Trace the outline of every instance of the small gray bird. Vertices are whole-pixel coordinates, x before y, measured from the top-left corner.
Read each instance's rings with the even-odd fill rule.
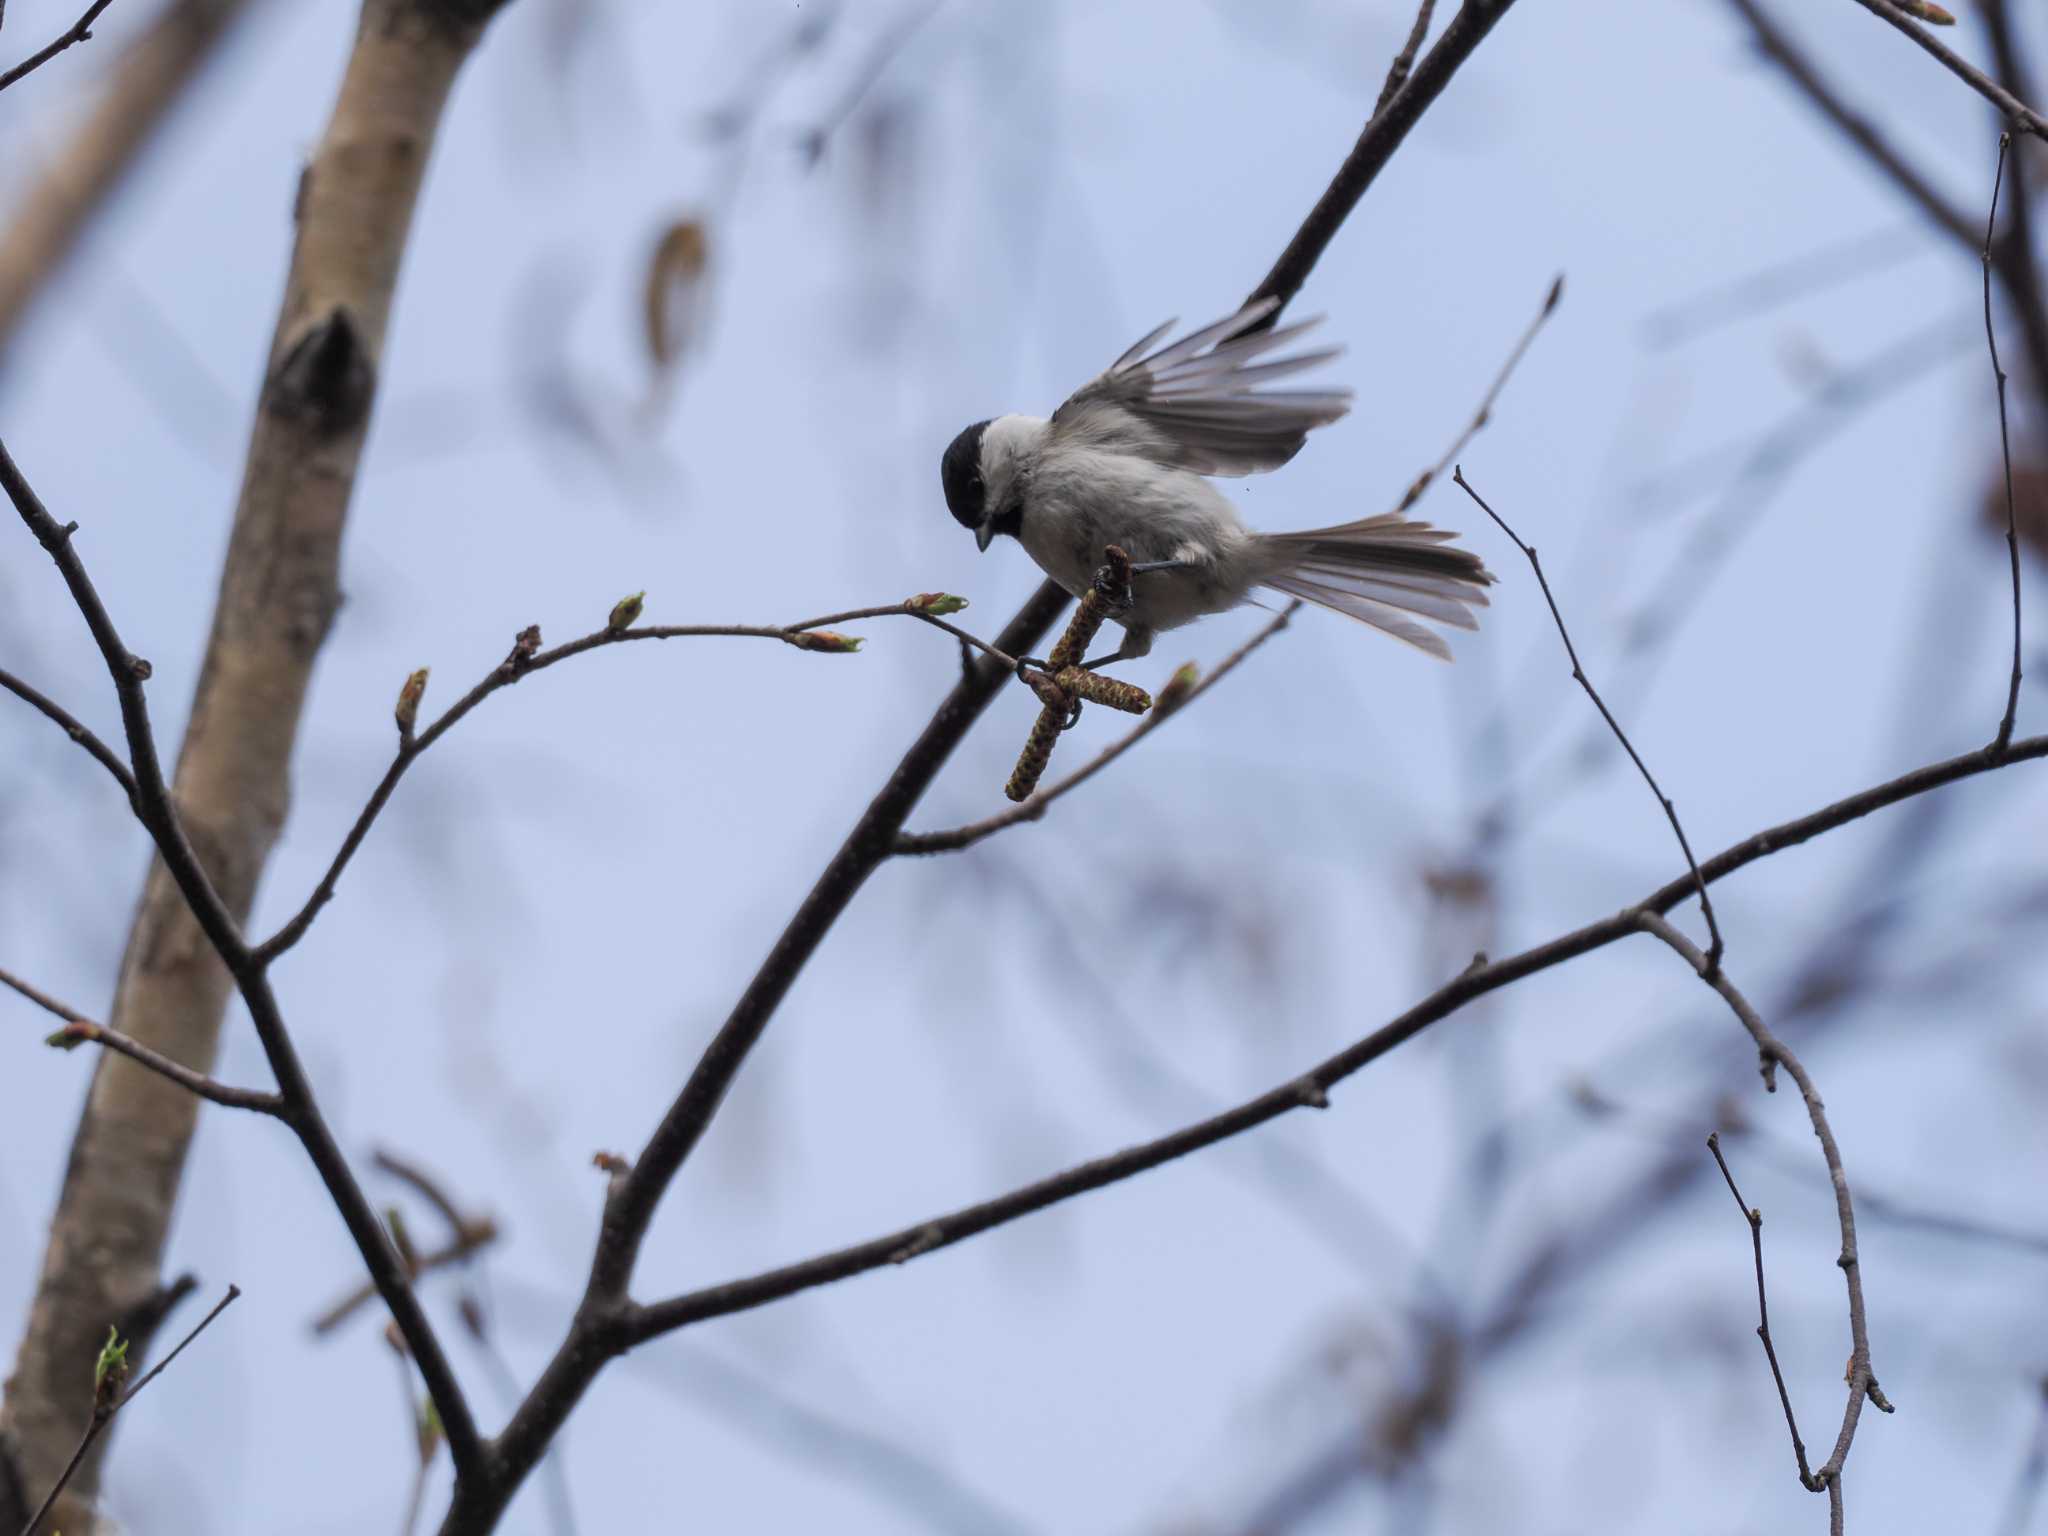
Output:
[[[1014,536],[1047,574],[1077,598],[1088,590],[1110,544],[1121,546],[1133,559],[1132,604],[1115,616],[1126,632],[1120,651],[1090,665],[1147,655],[1155,633],[1243,604],[1261,587],[1320,604],[1449,661],[1449,646],[1419,619],[1472,630],[1493,577],[1473,553],[1445,546],[1455,535],[1393,513],[1299,533],[1261,534],[1246,528],[1233,504],[1205,476],[1240,476],[1276,469],[1296,456],[1309,431],[1344,416],[1352,400],[1349,389],[1265,389],[1262,385],[1328,361],[1341,349],[1330,348],[1257,361],[1304,333],[1316,320],[1245,335],[1279,306],[1268,298],[1154,351],[1174,322],[1159,326],[1058,408],[1049,419],[1011,414],[973,424],[958,435],[942,455],[941,475],[949,510],[985,550],[998,533]]]

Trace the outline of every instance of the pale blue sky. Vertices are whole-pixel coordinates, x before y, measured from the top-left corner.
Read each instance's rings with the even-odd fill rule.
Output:
[[[890,63],[814,172],[795,151],[903,8],[852,2],[821,51],[759,87],[794,6],[608,6],[573,48],[566,0],[512,0],[463,79],[429,178],[343,564],[348,599],[319,667],[298,759],[299,789],[256,926],[296,906],[387,760],[398,683],[431,664],[430,711],[495,664],[524,623],[565,640],[644,587],[649,620],[767,622],[949,589],[991,635],[1038,577],[1010,544],[979,557],[938,497],[937,455],[961,424],[1008,409],[1043,411],[1160,319],[1222,314],[1263,274],[1357,132],[1409,14],[1379,0],[944,4]],[[1973,260],[1939,245],[1757,62],[1722,4],[1521,0],[1425,122],[1324,259],[1296,312],[1324,312],[1360,405],[1283,473],[1238,488],[1256,524],[1307,527],[1384,509],[1455,434],[1558,270],[1568,297],[1465,463],[1473,482],[1541,550],[1586,660],[1706,851],[1913,764],[1988,740],[2004,695],[2004,560],[1975,512],[1996,443]],[[1520,791],[1495,950],[1516,949],[1634,900],[1677,870],[1669,831],[1610,743],[1590,777],[1555,773],[1590,717],[1516,552],[1446,483],[1420,510],[1463,533],[1503,578],[1485,627],[1449,669],[1316,613],[1087,790],[968,856],[884,868],[808,970],[655,1227],[640,1273],[649,1296],[780,1262],[954,1207],[1166,1128],[1277,1083],[1400,1010],[1478,942],[1431,926],[1420,870],[1458,855],[1497,784],[1496,721]],[[706,1350],[820,1412],[918,1449],[983,1501],[934,1514],[935,1528],[1105,1531],[1230,1530],[1404,1370],[1413,1249],[1483,1298],[1547,1231],[1711,1124],[1700,1086],[1746,1059],[1733,1020],[1648,940],[1607,951],[1473,1008],[1343,1087],[1331,1107],[934,1257],[696,1330],[609,1371],[573,1422],[564,1455],[582,1529],[915,1529],[908,1508],[720,1396]],[[492,702],[421,763],[278,986],[329,1113],[352,1153],[388,1143],[425,1161],[506,1227],[488,1268],[514,1368],[528,1379],[558,1337],[586,1261],[600,1190],[588,1154],[637,1146],[806,885],[957,671],[951,646],[914,625],[871,623],[857,659],[722,641],[583,657]],[[174,732],[191,687],[288,238],[287,209],[354,25],[340,0],[273,0],[248,24],[8,355],[0,433],[79,543]],[[1746,1239],[1722,1189],[1703,1183],[1568,1293],[1537,1343],[1485,1365],[1428,1478],[1441,1531],[1816,1529],[1755,1344]],[[409,1475],[389,1356],[368,1324],[316,1345],[304,1322],[357,1275],[353,1251],[303,1161],[272,1125],[207,1113],[169,1257],[246,1298],[122,1426],[108,1507],[150,1532],[394,1529]],[[1952,1211],[2043,1228],[2039,952],[1964,966],[1974,985],[1919,994],[1912,979],[1983,940],[2045,830],[2036,772],[1950,792],[1943,836],[1880,960],[1886,991],[1809,1038],[1853,1180]],[[2031,1426],[2041,1260],[1869,1224],[1863,1244],[1877,1370],[1901,1413],[1864,1421],[1848,1482],[1859,1531],[1991,1528]],[[40,720],[0,709],[0,960],[91,1012],[105,1009],[145,850],[116,795]],[[1796,1100],[1738,1075],[1742,1104],[1789,1152],[1737,1165],[1768,1220],[1777,1339],[1811,1445],[1832,1442],[1846,1338],[1832,1218]],[[1993,170],[1987,108],[1854,5],[1813,0],[1800,35],[1963,207],[1982,210]],[[0,1321],[21,1317],[88,1062],[38,1048],[36,1018],[0,1007]],[[1948,316],[1956,345],[1803,461],[1774,492],[1651,507],[1643,480],[1771,428],[1813,384]],[[1842,904],[1885,885],[1878,821],[1729,881],[1717,899],[1734,971],[1767,1008]],[[659,442],[633,440],[638,272],[663,221],[709,210],[714,315]],[[1645,342],[1657,310],[1758,266],[1865,235],[1906,257],[1837,291],[1672,349]],[[0,540],[0,642],[8,663],[104,726],[115,718],[93,651],[26,536]],[[988,813],[1036,704],[1019,689],[994,708],[913,820],[926,828]],[[1377,1215],[1366,1239],[1305,1223],[1261,1183],[1265,1142],[1315,1161]],[[95,42],[0,101],[8,142],[57,144],[125,4]],[[1676,560],[1700,596],[1652,684],[1631,685],[1622,634]],[[1518,1129],[1501,1209],[1469,1231],[1450,1202],[1475,1138],[1506,1114]],[[1225,654],[1259,621],[1249,612],[1164,638],[1136,680]],[[760,113],[738,183],[700,130],[705,113],[751,89]],[[1417,1507],[1364,1493],[1304,1530],[1402,1529]],[[55,30],[75,0],[11,0],[8,39]],[[1710,582],[1689,551],[1701,527],[1747,530]],[[1569,1110],[1574,1083],[1627,1100],[1631,1115],[1592,1126]],[[1067,765],[1123,727],[1097,710],[1060,747]],[[266,1080],[238,1015],[220,1075]],[[457,1350],[487,1425],[505,1413],[479,1360]],[[566,427],[561,380],[614,452]],[[537,1483],[506,1529],[549,1530]]]

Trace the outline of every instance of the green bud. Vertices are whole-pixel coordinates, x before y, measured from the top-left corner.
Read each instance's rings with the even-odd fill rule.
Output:
[[[1153,714],[1163,714],[1169,712],[1187,701],[1197,686],[1200,678],[1199,669],[1191,662],[1183,665],[1174,672],[1157,696],[1153,706]]]
[[[100,1350],[94,1369],[94,1384],[96,1394],[117,1389],[128,1372],[127,1353],[130,1341],[120,1340],[116,1329],[110,1325],[108,1338]]]
[[[937,616],[945,616],[960,612],[969,606],[968,599],[950,593],[935,592],[920,594],[908,600],[906,606],[912,610]]]
[[[611,609],[606,626],[608,632],[616,634],[630,629],[641,616],[645,594],[644,590],[620,599]]]
[[[858,651],[863,643],[862,638],[827,630],[796,631],[788,636],[789,641],[800,649],[809,651],[835,653],[852,653]]]

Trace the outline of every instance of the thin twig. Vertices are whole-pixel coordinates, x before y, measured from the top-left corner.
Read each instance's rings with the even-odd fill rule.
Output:
[[[53,722],[106,769],[120,785],[133,807],[136,800],[135,781],[126,764],[94,733],[52,700],[30,685],[5,670],[0,670],[0,687],[22,699]]]
[[[229,963],[245,949],[237,925],[192,849],[163,775],[143,684],[152,673],[148,662],[127,649],[71,542],[78,525],[57,523],[0,442],[0,486],[60,572],[101,653],[117,694],[128,748],[136,817],[156,842],[159,853],[209,941]]]
[[[470,1222],[438,1180],[414,1162],[388,1150],[379,1148],[372,1152],[372,1165],[411,1187],[437,1211],[452,1232],[459,1232]]]
[[[1094,776],[1235,669],[1246,657],[1285,626],[1302,604],[1297,600],[1286,607],[1177,701],[1155,709],[1123,736],[1108,745],[1087,764],[1008,809],[980,821],[944,831],[900,834],[893,842],[892,852],[901,855],[937,854],[962,850],[1012,825],[1040,819],[1052,803]]]
[[[1866,1399],[1882,1412],[1893,1412],[1872,1370],[1851,1191],[1837,1143],[1816,1086],[1797,1056],[1775,1035],[1726,975],[1656,910],[1640,911],[1636,925],[1671,948],[1722,997],[1757,1046],[1766,1088],[1774,1087],[1776,1069],[1782,1066],[1797,1085],[1828,1170],[1833,1189],[1842,1246],[1835,1262],[1844,1273],[1852,1346],[1849,1364],[1847,1402],[1837,1440],[1826,1462],[1813,1472],[1810,1486],[1830,1489],[1831,1515],[1840,1508],[1838,1484]]]
[[[1422,43],[1426,37],[1433,13],[1435,0],[1422,0],[1404,45],[1391,62],[1374,108],[1375,117],[1384,111],[1408,78]]]
[[[1972,220],[1929,182],[1882,134],[1872,121],[1855,110],[1828,82],[1813,63],[1754,0],[1728,0],[1749,24],[1761,52],[1781,69],[1820,114],[1852,142],[1937,226],[1965,249],[1975,246]]]
[[[1543,573],[1535,546],[1525,543],[1464,478],[1460,467],[1454,469],[1454,480],[1504,532],[1529,561],[1550,610],[1571,664],[1572,676],[1579,683],[1638,770],[1665,813],[1691,871],[1711,940],[1707,958],[1710,972],[1718,969],[1725,947],[1703,876],[1671,799],[1666,795],[1583,669],[1554,596]]]
[[[411,1285],[403,1263],[361,1189],[324,1118],[266,974],[189,841],[163,773],[143,684],[152,672],[148,663],[128,650],[72,543],[77,524],[58,525],[0,442],[0,486],[58,569],[102,656],[119,701],[136,789],[135,811],[198,926],[235,981],[278,1086],[279,1116],[293,1131],[319,1175],[416,1362],[444,1426],[459,1479],[482,1473],[485,1444],[446,1354]]]
[[[2016,175],[2006,186],[2006,237],[1993,249],[1993,265],[2020,328],[2023,349],[2037,390],[2048,386],[2048,296],[2037,260],[2033,193],[2026,176]],[[1991,50],[1995,75],[2004,87],[2024,100],[2038,95],[2020,48],[2006,0],[1980,0],[1979,8]]]
[[[1564,277],[1561,272],[1554,278],[1541,307],[1513,348],[1465,428],[1434,465],[1424,471],[1409,488],[1395,510],[1404,512],[1415,504],[1447,467],[1451,466],[1465,448],[1490,422],[1492,410],[1531,345],[1562,297]]]
[[[101,13],[111,4],[113,0],[94,0],[79,20],[47,46],[18,65],[0,74],[0,92],[4,90],[69,48],[92,37],[91,27]]]
[[[1854,0],[1857,4],[1902,32],[1952,73],[2034,136],[2048,139],[2048,120],[1952,51],[1888,0]]]
[[[1992,194],[1982,250],[1983,308],[1986,339],[1995,380],[1999,419],[2012,595],[2012,655],[2008,699],[1990,751],[1994,754],[2002,753],[2013,737],[2022,676],[2021,577],[2009,434],[2007,400],[2008,377],[2000,362],[1993,323],[1991,288],[1992,260],[1991,248],[2004,166],[2011,141],[2011,133],[2001,133]]]
[[[231,1283],[222,1299],[162,1360],[127,1391],[102,1403],[97,1401],[79,1445],[42,1504],[24,1527],[21,1536],[34,1536],[38,1526],[50,1512],[96,1440],[109,1422],[137,1396],[242,1293]]]
[[[1321,255],[1363,195],[1421,117],[1512,4],[1514,0],[1465,0],[1442,34],[1390,100],[1375,111],[1321,198],[1262,282],[1247,297],[1246,304],[1277,296],[1284,306],[1300,290]],[[1262,318],[1253,329],[1269,327],[1279,319],[1279,310]]]
[[[1817,1491],[1818,1485],[1813,1477],[1769,1329],[1761,1235],[1762,1217],[1760,1210],[1748,1206],[1739,1192],[1720,1146],[1719,1132],[1709,1133],[1707,1144],[1730,1190],[1749,1225],[1752,1241],[1759,1314],[1757,1333],[1765,1351],[1787,1423],[1801,1483],[1811,1491]]]
[[[462,1218],[454,1228],[450,1239],[440,1247],[418,1254],[410,1269],[415,1278],[464,1261],[494,1242],[500,1234],[495,1221],[487,1216]],[[309,1328],[316,1337],[333,1332],[363,1307],[377,1299],[379,1293],[374,1285],[366,1281],[332,1303],[314,1318]]]
[[[1477,998],[1640,932],[1644,914],[1663,915],[1697,893],[1690,875],[1667,883],[1635,905],[1514,955],[1470,967],[1398,1016],[1344,1050],[1264,1094],[1175,1132],[1073,1168],[995,1198],[829,1253],[627,1311],[624,1325],[627,1343],[638,1343],[704,1319],[758,1307],[798,1292],[913,1259],[1101,1187],[1114,1184],[1264,1124],[1296,1109],[1325,1107],[1329,1089]],[[2022,761],[2048,759],[2048,735],[2016,740],[2003,758],[1993,761],[1980,749],[1923,767],[1762,831],[1708,858],[1699,868],[1709,883],[1896,803]]]
[[[284,1107],[280,1097],[272,1092],[233,1087],[200,1073],[119,1032],[113,1030],[81,1014],[10,973],[0,969],[0,982],[65,1022],[65,1028],[47,1037],[46,1043],[67,1050],[88,1041],[120,1054],[210,1102],[279,1117]]]
[[[805,638],[826,625],[887,617],[913,617],[981,650],[1013,674],[1018,662],[1007,651],[906,602],[849,610],[782,626],[706,625],[607,627],[544,651],[526,649],[523,640],[509,656],[421,732],[401,736],[393,758],[317,885],[294,915],[252,951],[258,964],[265,967],[299,942],[334,895],[340,879],[412,763],[488,697],[527,676],[592,650],[635,641],[706,638],[756,638],[777,640],[805,650]]]

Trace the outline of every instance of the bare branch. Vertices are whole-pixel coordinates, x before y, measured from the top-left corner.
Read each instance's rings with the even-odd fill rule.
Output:
[[[0,443],[0,486],[60,571],[101,652],[119,699],[136,783],[136,816],[150,835],[183,900],[240,991],[278,1085],[277,1116],[292,1128],[320,1177],[413,1354],[442,1419],[459,1474],[481,1466],[484,1445],[451,1366],[411,1286],[405,1268],[352,1173],[321,1112],[263,967],[244,941],[239,924],[198,861],[163,777],[142,684],[151,674],[150,664],[128,651],[71,542],[77,524],[57,525]]]
[[[1561,300],[1565,277],[1560,273],[1554,278],[1538,313],[1513,347],[1466,427],[1432,466],[1421,473],[1404,495],[1395,510],[1406,511],[1416,503],[1447,467],[1451,466],[1467,445],[1489,424],[1494,406],[1536,337]]]
[[[1889,0],[1853,0],[1859,5],[1906,35],[1959,79],[1998,108],[2020,128],[2037,137],[2048,139],[2048,120],[1948,48]]]
[[[2012,139],[2009,133],[2000,134],[1993,189],[1982,249],[1983,305],[1985,335],[1995,382],[1999,421],[2012,597],[2012,654],[2008,699],[1989,752],[2001,754],[2012,739],[2022,678],[2021,577],[2008,418],[2007,393],[2008,377],[2000,362],[1992,316],[1991,277],[1993,264],[1992,244],[2004,167]]]
[[[895,838],[891,851],[896,854],[934,854],[963,850],[1010,826],[1042,818],[1051,803],[1080,786],[1233,671],[1249,654],[1286,626],[1301,605],[1298,600],[1292,602],[1234,652],[1177,700],[1163,691],[1158,706],[1124,736],[1109,744],[1088,764],[1003,812],[958,828],[928,833],[902,833]]]
[[[1632,907],[1512,956],[1474,965],[1365,1038],[1267,1093],[1165,1136],[1109,1155],[987,1201],[784,1267],[626,1310],[623,1325],[628,1346],[711,1317],[758,1307],[792,1294],[924,1255],[1084,1193],[1113,1184],[1234,1136],[1299,1108],[1327,1106],[1329,1089],[1476,998],[1640,932],[1646,916],[1660,917],[1696,893],[1696,882],[1688,875],[1666,884]],[[2048,758],[2048,734],[2016,741],[1999,760],[1978,750],[1923,767],[1756,834],[1705,860],[1699,872],[1708,883],[1898,802],[2021,761]],[[1860,1284],[1851,1268],[1858,1323],[1860,1328]],[[1789,1072],[1795,1070],[1790,1055],[1772,1041]],[[1838,1207],[1846,1211],[1846,1185],[1837,1184]],[[1840,1471],[1834,1458],[1821,1472]]]
[[[127,1036],[103,1026],[6,971],[0,969],[0,983],[64,1021],[66,1027],[47,1037],[45,1043],[68,1051],[88,1041],[125,1056],[201,1098],[228,1107],[246,1109],[277,1117],[282,1115],[283,1102],[275,1093],[231,1087],[196,1071]]]
[[[1442,34],[1390,100],[1376,108],[1335,177],[1266,277],[1247,297],[1246,304],[1270,297],[1280,298],[1283,307],[1300,291],[1315,265],[1362,196],[1401,145],[1407,135],[1510,6],[1514,0],[1465,0]],[[1260,328],[1277,323],[1279,310],[1259,321]]]
[[[1763,54],[1779,66],[1817,111],[1862,151],[1927,218],[1966,249],[1975,247],[1973,221],[1928,181],[1881,133],[1874,123],[1851,107],[1755,0],[1728,0],[1749,25]]]
[[[1581,666],[1558,606],[1542,570],[1536,549],[1523,541],[1462,476],[1462,468],[1454,468],[1454,481],[1477,503],[1528,559],[1547,603],[1571,663],[1573,678],[1579,683],[1638,770],[1665,813],[1690,868],[1711,939],[1707,957],[1710,972],[1718,968],[1725,946],[1706,886],[1671,798],[1666,795]]]
[[[1852,1346],[1849,1364],[1847,1403],[1835,1446],[1826,1462],[1813,1473],[1809,1487],[1828,1487],[1832,1512],[1840,1507],[1838,1485],[1866,1398],[1883,1413],[1893,1411],[1877,1381],[1871,1365],[1852,1198],[1838,1146],[1818,1090],[1800,1060],[1773,1033],[1725,974],[1657,911],[1645,909],[1638,916],[1638,925],[1682,957],[1726,1002],[1758,1047],[1766,1089],[1775,1087],[1775,1071],[1780,1065],[1795,1080],[1821,1148],[1832,1184],[1842,1243],[1836,1263],[1845,1275]]]
[[[238,1287],[231,1284],[222,1299],[163,1359],[131,1388],[122,1394],[117,1387],[108,1390],[103,1377],[86,1430],[75,1452],[45,1499],[23,1529],[21,1536],[35,1536],[37,1528],[50,1512],[84,1460],[93,1443],[111,1420],[136,1397],[241,1294]]]
[[[1769,1329],[1761,1237],[1762,1217],[1760,1210],[1748,1206],[1740,1194],[1721,1149],[1718,1132],[1708,1134],[1707,1144],[1751,1231],[1759,1314],[1758,1336],[1763,1345],[1785,1416],[1794,1451],[1800,1482],[1811,1491],[1817,1491],[1819,1486],[1813,1477]]]
[[[133,807],[136,803],[137,791],[135,781],[126,764],[94,733],[53,701],[32,686],[4,670],[0,670],[0,687],[16,695],[64,730],[71,740],[86,750],[120,785]]]
[[[190,845],[162,773],[143,684],[153,673],[149,663],[127,649],[72,544],[77,523],[59,525],[40,500],[0,441],[0,485],[22,519],[57,566],[100,651],[116,690],[128,746],[135,814],[157,843],[158,851],[206,935],[226,960],[244,949],[239,929]]]
[[[386,1149],[379,1148],[372,1153],[373,1166],[408,1185],[433,1207],[452,1231],[460,1232],[469,1222],[456,1203],[436,1178],[417,1164]]]
[[[1374,108],[1374,117],[1382,113],[1408,79],[1416,57],[1426,36],[1433,14],[1435,0],[1422,0],[1403,47],[1392,61]]]
[[[90,38],[92,25],[103,11],[111,4],[113,0],[94,0],[78,21],[52,42],[17,66],[0,73],[0,92],[5,90],[67,49]]]
[[[705,625],[607,627],[541,652],[537,625],[523,632],[506,658],[424,730],[412,735],[402,731],[395,756],[350,829],[330,865],[303,905],[278,931],[253,949],[257,964],[266,966],[299,942],[333,896],[342,875],[413,762],[488,697],[532,674],[593,650],[636,641],[696,638],[752,638],[776,640],[800,649],[818,649],[816,632],[826,625],[886,617],[913,617],[983,651],[1002,667],[1014,673],[1017,663],[1007,652],[922,609],[912,599],[896,604],[849,610],[783,626]]]
[[[561,1347],[494,1444],[499,1475],[488,1488],[458,1488],[441,1536],[471,1536],[488,1530],[605,1362],[627,1346],[628,1288],[646,1229],[664,1192],[694,1147],[794,979],[869,874],[892,854],[904,821],[942,764],[1011,673],[987,660],[967,670],[823,872],[715,1035],[635,1165],[612,1180],[582,1307]],[[1289,300],[1396,148],[1513,0],[1467,0],[1438,42],[1388,104],[1365,128],[1340,171],[1253,296]],[[1011,655],[1025,655],[1042,638],[1070,599],[1056,583],[1046,581],[997,640]]]
[[[495,1242],[500,1234],[496,1223],[490,1217],[460,1217],[450,1238],[440,1246],[418,1254],[409,1269],[415,1278],[462,1262]],[[370,1282],[363,1282],[320,1312],[310,1325],[313,1335],[323,1336],[336,1330],[358,1311],[378,1298],[378,1289]]]

